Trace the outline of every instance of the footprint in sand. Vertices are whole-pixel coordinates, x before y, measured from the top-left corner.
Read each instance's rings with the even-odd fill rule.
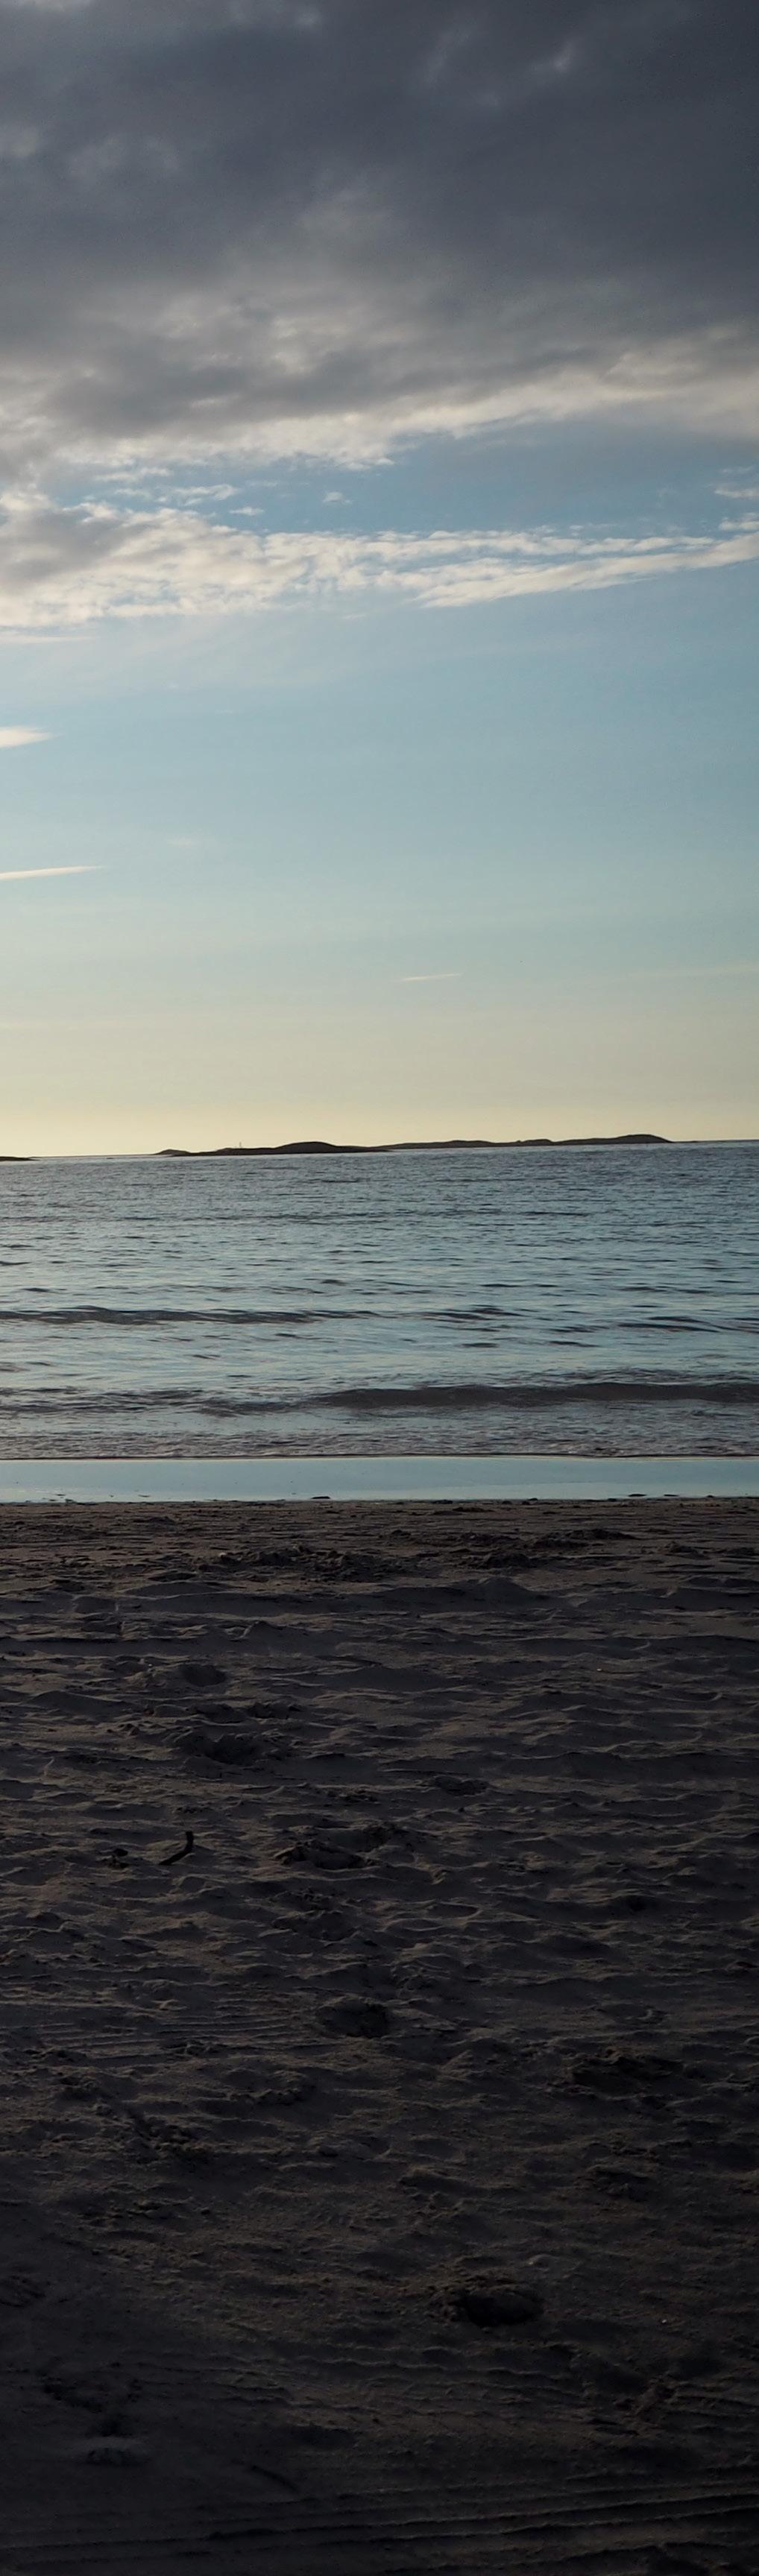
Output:
[[[455,2296],[455,2313],[462,2321],[487,2332],[498,2332],[538,2323],[542,2317],[544,2304],[541,2294],[530,2286],[515,2284],[491,2284],[472,2282],[461,2285]]]

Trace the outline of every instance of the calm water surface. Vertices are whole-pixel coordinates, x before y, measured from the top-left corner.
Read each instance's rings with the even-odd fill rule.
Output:
[[[308,1159],[67,1161],[0,1165],[0,1457],[52,1458],[555,1454],[582,1456],[759,1454],[759,1145],[654,1148],[533,1149]]]

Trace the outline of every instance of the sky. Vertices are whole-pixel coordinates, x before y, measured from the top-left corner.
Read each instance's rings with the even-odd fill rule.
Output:
[[[758,163],[759,17],[749,0],[0,0],[0,1152],[101,1153],[325,1136],[357,1140],[655,1130],[701,1137],[759,1135],[759,730],[756,719],[759,493]]]

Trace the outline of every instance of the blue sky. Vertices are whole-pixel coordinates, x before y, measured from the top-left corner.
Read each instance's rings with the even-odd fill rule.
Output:
[[[13,359],[20,395],[0,418],[6,482],[0,531],[0,1059],[3,1151],[97,1152],[288,1137],[565,1133],[653,1126],[681,1136],[759,1133],[756,667],[759,531],[755,350],[735,297],[735,240],[696,296],[675,195],[662,211],[642,292],[640,241],[625,248],[609,226],[607,146],[618,113],[637,169],[635,103],[644,122],[683,72],[683,192],[688,193],[695,22],[714,91],[705,7],[627,9],[629,56],[598,48],[607,11],[550,9],[552,51],[505,61],[497,12],[479,10],[501,79],[532,100],[541,64],[562,62],[561,95],[578,83],[599,168],[597,208],[569,265],[534,248],[567,211],[541,194],[524,137],[523,280],[511,275],[512,317],[492,295],[492,227],[502,179],[468,163],[473,216],[449,239],[435,186],[411,204],[401,162],[409,100],[440,86],[430,10],[412,7],[387,40],[392,92],[359,245],[334,227],[334,136],[317,161],[309,207],[281,200],[278,165],[263,173],[254,240],[237,185],[223,61],[215,134],[228,222],[209,271],[166,280],[166,244],[142,288],[126,169],[158,123],[155,31],[111,1],[55,11],[0,3],[0,32],[29,91],[12,167],[37,194],[27,256],[35,284],[41,216],[51,223],[51,168],[72,233],[66,351],[41,287],[36,344]],[[237,8],[258,83],[274,59],[285,126],[311,137],[293,10]],[[342,148],[362,188],[366,95],[382,66],[355,60]],[[252,304],[262,342],[299,375],[297,419],[256,375]],[[200,0],[178,2],[170,26],[173,115],[181,42],[196,46]],[[317,14],[336,69],[359,22],[346,3]],[[104,200],[89,216],[102,274],[70,206],[83,166]],[[209,186],[172,128],[170,187]],[[127,40],[137,104],[127,139],[115,126]],[[85,139],[55,141],[62,94]],[[409,277],[386,238],[401,205]],[[424,129],[431,166],[444,129],[437,111]],[[224,364],[212,339],[224,279]],[[321,242],[316,330],[313,231]],[[691,50],[672,56],[675,19]]]

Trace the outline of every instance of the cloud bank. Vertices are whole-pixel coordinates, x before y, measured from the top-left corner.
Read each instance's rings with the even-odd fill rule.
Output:
[[[232,454],[364,456],[385,452],[396,438],[623,409],[746,434],[756,422],[759,355],[755,189],[759,32],[755,0],[414,0],[76,0],[0,0],[0,218],[7,247],[0,287],[0,468],[8,481],[32,472],[49,483],[64,463]]]
[[[759,26],[753,0],[406,0],[55,0],[0,0],[0,218],[6,250],[0,278],[0,623],[16,628],[166,612],[215,613],[308,595],[394,593],[438,605],[625,581],[747,559],[756,553],[756,516],[702,537],[466,530],[425,537],[257,536],[214,521],[213,497],[179,508],[189,466],[210,481],[219,463],[332,459],[355,466],[416,441],[576,420],[670,423],[682,435],[745,442],[759,420],[759,226],[755,211]]]

